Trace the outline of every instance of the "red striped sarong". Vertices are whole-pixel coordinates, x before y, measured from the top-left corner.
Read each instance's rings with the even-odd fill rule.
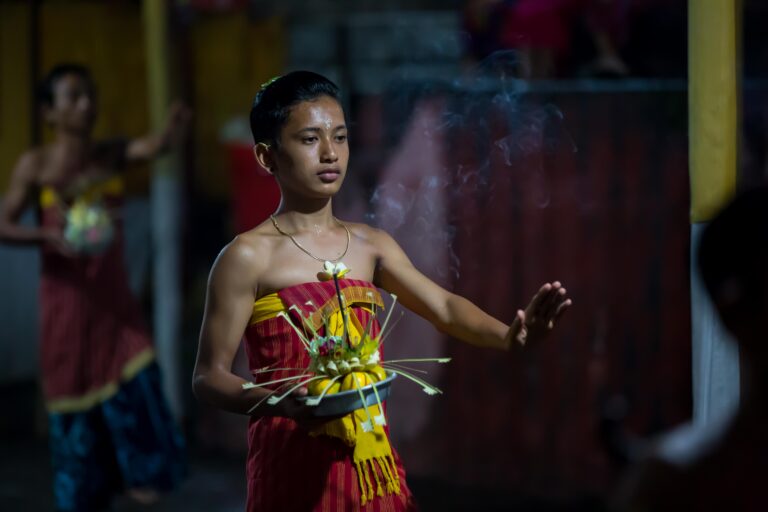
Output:
[[[352,458],[352,449],[339,439],[326,436],[310,436],[309,431],[298,426],[295,421],[285,418],[266,417],[251,420],[249,427],[249,445],[247,465],[248,512],[263,511],[398,511],[417,510],[406,483],[404,470],[398,454],[392,449],[401,485],[401,494],[385,494],[362,506],[358,478]],[[298,336],[284,319],[276,317],[251,324],[245,334],[245,346],[250,369],[254,371],[266,367],[307,368],[310,360]],[[279,291],[278,295],[286,308],[295,305],[307,313],[330,306],[331,310],[338,307],[334,282],[328,281],[295,285]],[[361,303],[372,302],[369,293],[380,299],[377,289],[369,282],[345,278],[339,282],[345,301],[363,326],[368,325],[371,313],[361,307]],[[261,382],[299,374],[300,370],[294,371],[286,370],[259,376]],[[295,311],[290,311],[295,325],[301,325],[301,321]],[[378,324],[374,319],[372,333],[378,333]]]
[[[110,246],[101,254],[66,257],[44,244],[41,252],[42,268],[40,288],[41,325],[40,362],[44,395],[48,411],[56,413],[67,413],[83,411],[106,400],[116,393],[121,382],[128,380],[155,360],[149,334],[144,322],[140,306],[129,288],[123,257],[122,225],[118,218],[115,222],[115,237]],[[63,209],[57,204],[43,203],[41,212],[42,226],[62,229],[64,224]],[[105,203],[115,210],[120,205],[119,197],[105,196]]]

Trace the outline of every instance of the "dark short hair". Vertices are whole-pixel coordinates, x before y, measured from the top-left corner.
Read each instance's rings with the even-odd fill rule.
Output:
[[[737,310],[749,316],[761,313],[768,300],[768,290],[763,289],[768,281],[768,186],[761,186],[740,194],[717,215],[705,228],[700,239],[698,250],[698,264],[705,287],[722,314]]]
[[[308,71],[295,71],[276,78],[263,86],[255,96],[250,112],[250,124],[254,143],[278,143],[278,136],[281,128],[289,116],[291,107],[301,102],[314,100],[321,96],[328,96],[338,101],[340,97],[339,89],[333,82],[321,75]]]
[[[52,106],[54,99],[54,90],[56,82],[64,76],[72,74],[80,77],[88,82],[92,85],[93,83],[89,69],[82,65],[74,63],[63,63],[55,66],[49,71],[38,87],[37,94],[37,98],[39,102],[47,106]]]

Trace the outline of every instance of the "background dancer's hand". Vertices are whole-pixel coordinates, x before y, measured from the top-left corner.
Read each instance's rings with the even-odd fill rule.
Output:
[[[515,318],[510,327],[506,338],[507,346],[512,347],[513,343],[524,345],[537,342],[545,337],[555,326],[557,322],[565,312],[572,304],[572,300],[567,297],[567,292],[560,282],[556,281],[552,283],[545,283],[531,300],[525,310],[518,310]]]
[[[167,116],[164,132],[167,144],[172,147],[178,145],[183,140],[187,133],[192,117],[192,111],[183,101],[177,100],[170,106]]]
[[[144,162],[154,159],[172,148],[177,147],[183,140],[187,133],[192,116],[192,111],[187,105],[180,101],[175,101],[169,108],[163,129],[157,133],[152,133],[129,141],[126,147],[125,158],[128,162]]]
[[[45,242],[59,254],[66,257],[73,257],[77,256],[77,253],[71,245],[67,241],[61,231],[57,229],[48,229],[44,231]]]

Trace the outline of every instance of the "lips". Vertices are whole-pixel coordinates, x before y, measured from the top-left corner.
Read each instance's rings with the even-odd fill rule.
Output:
[[[332,183],[339,179],[341,174],[340,170],[335,168],[329,169],[324,169],[318,172],[317,175],[323,183]]]

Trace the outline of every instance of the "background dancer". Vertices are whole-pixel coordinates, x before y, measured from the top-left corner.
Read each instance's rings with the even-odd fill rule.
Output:
[[[57,510],[97,510],[107,507],[113,496],[122,490],[143,503],[156,501],[158,491],[171,490],[184,476],[184,441],[170,415],[161,391],[161,379],[150,337],[138,302],[129,289],[123,257],[122,227],[118,212],[124,187],[122,174],[131,164],[155,158],[179,138],[190,116],[182,105],[172,107],[163,133],[132,139],[93,140],[92,131],[97,114],[96,93],[89,71],[80,65],[64,64],[52,68],[40,87],[39,94],[46,122],[55,130],[53,143],[27,151],[18,161],[0,212],[0,240],[10,243],[38,245],[41,249],[42,271],[40,294],[41,326],[40,363],[54,473],[54,492]],[[26,206],[39,205],[40,224],[29,228],[18,221]]]

